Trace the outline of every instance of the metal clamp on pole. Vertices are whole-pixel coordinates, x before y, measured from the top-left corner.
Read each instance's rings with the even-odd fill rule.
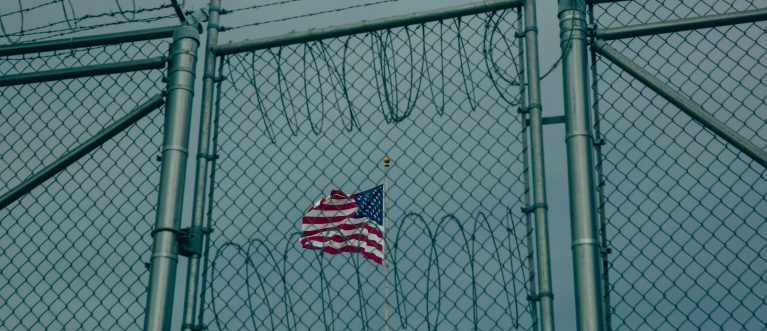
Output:
[[[521,31],[515,32],[515,37],[518,38],[524,38],[526,37],[528,32],[533,32],[538,33],[538,28],[535,26],[530,26],[532,27],[527,27],[525,28]]]
[[[523,207],[521,208],[523,213],[527,214],[531,214],[533,213],[540,208],[541,209],[547,210],[549,206],[545,203],[538,203],[527,207]]]
[[[160,181],[155,228],[153,232],[153,241],[144,329],[150,331],[169,330],[171,324],[178,252],[178,236],[184,232],[179,229],[180,219],[183,208],[184,184],[188,154],[189,133],[196,65],[196,51],[199,45],[199,33],[194,27],[186,25],[179,28],[174,32],[169,64],[167,97]]]
[[[190,257],[196,256],[197,257],[201,256],[203,251],[203,244],[204,234],[208,234],[212,232],[210,229],[201,227],[191,227],[189,228],[185,228],[178,230],[178,235],[177,239],[179,245],[178,249],[181,256]]]
[[[596,146],[605,146],[606,144],[606,140],[603,138],[598,138],[600,139],[595,139],[593,145]]]
[[[540,292],[540,293],[532,295],[528,295],[527,298],[528,301],[535,301],[533,302],[539,301],[543,298],[547,298],[552,299],[554,298],[554,296],[552,292]]]
[[[208,329],[207,325],[199,325],[187,324],[183,324],[182,326],[182,330],[199,331],[203,331],[208,330]]]
[[[211,80],[214,82],[220,82],[226,80],[226,77],[224,76],[218,76],[214,74],[204,74],[203,77],[204,80]]]
[[[197,159],[200,160],[213,161],[219,159],[219,155],[215,155],[200,153],[197,154]]]

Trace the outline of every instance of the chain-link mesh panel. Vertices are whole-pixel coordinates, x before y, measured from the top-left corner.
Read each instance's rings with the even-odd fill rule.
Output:
[[[393,157],[388,195],[389,235],[391,250],[391,326],[397,329],[531,329],[532,322],[527,296],[528,281],[525,219],[520,209],[524,193],[523,132],[516,106],[519,99],[519,44],[513,37],[518,21],[514,12],[499,12],[233,55],[224,59],[219,101],[218,159],[214,175],[212,213],[214,225],[204,308],[208,327],[213,330],[265,329],[380,329],[383,324],[383,268],[354,254],[332,256],[300,248],[298,240],[301,218],[311,205],[337,187],[348,193],[359,192],[383,183],[383,155]]]
[[[712,133],[606,59],[600,57],[597,64],[600,112],[606,145],[604,157],[607,233],[613,254],[609,256],[613,328],[625,329],[763,329],[767,322],[767,305],[763,299],[767,286],[764,276],[767,272],[767,170]],[[687,31],[607,42],[613,47],[687,97],[761,148],[767,148],[767,101],[766,24],[762,22]],[[617,26],[738,11],[765,7],[765,3],[757,1],[646,1],[609,4],[594,9],[598,27]]]
[[[155,157],[159,155],[162,138],[163,115],[157,110],[0,211],[0,297],[3,303],[0,307],[1,328],[11,330],[48,329],[70,330],[121,329],[139,329],[143,319],[148,272],[144,263],[148,261],[151,220],[154,216],[159,167]],[[163,90],[163,70],[144,71],[4,87],[0,99],[0,155],[0,178],[4,185],[3,194]],[[168,49],[168,41],[149,41],[102,47],[45,53],[29,56],[12,56],[0,59],[0,73],[12,74],[115,62],[165,55]]]

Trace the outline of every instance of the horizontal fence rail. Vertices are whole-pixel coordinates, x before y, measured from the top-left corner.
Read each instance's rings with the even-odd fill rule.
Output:
[[[114,45],[125,43],[170,38],[179,26],[165,27],[141,30],[136,30],[90,36],[77,37],[62,39],[24,43],[13,44],[0,46],[0,56],[6,56],[37,53],[88,47]]]
[[[697,29],[709,28],[746,23],[749,23],[767,20],[767,9],[756,9],[753,10],[709,16],[666,21],[631,26],[602,29],[597,29],[593,34],[598,38],[604,40],[608,40],[637,37],[657,34],[678,32]]]
[[[448,8],[440,9],[429,12],[408,14],[400,16],[367,21],[340,26],[324,28],[255,40],[249,40],[216,46],[212,49],[215,55],[228,55],[237,53],[310,42],[356,34],[372,32],[443,20],[451,19],[494,11],[515,8],[523,5],[525,1],[517,0],[487,0],[480,2]]]
[[[24,73],[12,75],[0,76],[0,87],[54,81],[84,77],[90,77],[104,75],[165,68],[167,60],[164,56],[155,58],[138,60],[126,62],[103,64],[81,67]]]

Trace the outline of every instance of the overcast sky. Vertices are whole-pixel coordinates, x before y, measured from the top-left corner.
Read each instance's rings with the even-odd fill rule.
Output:
[[[556,324],[560,330],[568,330],[575,322],[574,309],[572,263],[569,213],[568,209],[567,184],[564,135],[564,125],[557,124],[544,127],[545,154],[552,264]],[[676,86],[688,89],[683,92],[697,97],[698,102],[705,105],[707,109],[725,109],[713,112],[718,116],[728,116],[727,107],[718,107],[725,103],[729,108],[733,103],[737,106],[739,101],[754,113],[755,120],[743,114],[740,122],[753,123],[765,120],[765,86],[763,81],[765,64],[764,47],[740,46],[749,49],[753,58],[739,57],[737,63],[747,63],[745,69],[750,70],[757,79],[731,80],[718,86],[726,86],[722,92],[713,87],[704,89],[719,97],[713,98],[699,95],[696,88],[691,88],[683,83],[692,77],[696,79],[708,79],[712,75],[692,76],[698,72],[693,69],[689,73],[667,69],[656,69],[661,76],[670,70],[672,74],[667,78]],[[296,19],[292,19],[222,32],[220,39],[222,43],[232,41],[276,35],[295,30],[299,31],[315,27],[322,27],[430,9],[471,2],[455,0],[447,1],[427,0],[409,1],[399,1]],[[48,22],[64,22],[71,16],[79,17],[86,14],[104,13],[116,10],[118,5],[124,10],[129,10],[135,5],[139,9],[158,5],[156,1],[111,1],[97,2],[80,0],[62,1],[64,9],[54,6],[46,6],[41,9],[31,10],[24,15],[24,30],[33,32],[35,27],[43,26]],[[361,3],[359,0],[331,2],[320,0],[305,0],[283,5],[266,7],[258,10],[250,10],[222,16],[222,26],[231,28],[253,23],[310,14]],[[540,66],[544,72],[555,64],[560,54],[556,1],[539,1],[538,8],[540,51]],[[711,174],[706,170],[700,170],[700,174],[710,175],[725,174],[737,179],[715,186],[712,195],[722,201],[730,190],[738,191],[740,186],[748,186],[742,181],[762,184],[766,182],[764,169],[748,170],[748,166],[727,162],[729,170]],[[674,57],[670,57],[678,67],[684,69],[687,62],[704,62],[706,57],[704,53],[691,55],[674,53],[676,46],[663,45],[662,41],[642,39],[633,44],[617,44],[627,49],[642,49],[646,42],[664,50],[659,58],[651,57],[660,55],[650,52],[642,54],[638,61],[647,61],[642,64],[663,63],[663,55],[673,53]],[[544,116],[557,116],[563,114],[561,71],[558,66],[542,83]],[[613,89],[609,88],[604,89],[615,99],[618,106],[640,113],[650,108],[664,110],[665,105],[652,107],[653,101],[631,99],[627,95],[646,95],[647,92],[638,92],[628,88],[621,91],[621,87]],[[748,196],[744,201],[754,200],[752,208],[755,212],[751,215],[749,209],[734,216],[721,216],[712,212],[717,218],[741,220],[747,223],[764,218],[765,208],[763,199],[766,185],[743,188],[748,194],[756,194],[756,198]],[[764,7],[764,3],[757,1],[735,1],[731,6],[720,5],[713,10],[707,10],[708,6],[702,6],[694,13],[705,14],[728,12],[733,8],[743,10],[758,6]],[[127,24],[87,31],[88,34],[134,29],[138,27],[161,26],[176,23],[173,17],[139,25]],[[732,31],[725,33],[724,43],[738,45],[753,43],[759,33],[759,25],[745,32],[751,39],[745,41],[731,42],[730,39],[736,38],[744,32]],[[2,16],[3,28],[6,34],[12,34],[21,27],[21,15],[13,15]],[[764,137],[765,126],[751,125],[743,129],[748,137],[754,139],[757,144],[764,147],[766,142],[758,137]],[[616,6],[615,15],[621,18],[617,20],[605,19],[605,25],[621,25],[617,21],[637,23],[630,13],[619,12]],[[675,14],[693,16],[683,8],[675,10],[658,10],[661,19],[676,18]],[[687,49],[705,48],[705,38],[700,38],[696,35],[683,35],[683,39],[700,41],[693,44],[684,44]],[[254,1],[235,1],[223,0],[224,8],[241,8],[254,5]],[[18,3],[11,1],[0,2],[0,14],[17,10]],[[188,0],[184,5],[187,10],[197,10],[205,6],[205,0]],[[668,161],[638,157],[630,160],[640,163],[653,162],[663,168]],[[176,315],[180,314],[183,277],[179,275],[179,284],[176,295],[177,300]],[[739,99],[720,102],[716,99],[726,98],[727,95],[740,95],[740,90],[750,90],[751,94]],[[711,143],[706,147],[724,150],[727,158],[738,159],[737,154],[730,153],[720,144]],[[613,124],[630,127],[633,123],[621,122],[627,118],[614,118]],[[689,167],[694,168],[706,163],[694,156]],[[759,235],[761,240],[756,245],[764,245],[764,226],[755,230]],[[110,16],[102,20],[96,19],[81,24],[105,22],[115,18]],[[694,126],[675,129],[671,132],[679,132],[698,129]],[[177,273],[182,276],[186,269],[182,258]],[[764,260],[756,258],[758,271],[764,269]],[[61,29],[74,23],[59,23],[52,28]],[[189,178],[194,173],[194,163],[190,162],[188,170]],[[731,55],[743,50],[732,45],[732,50],[726,53]],[[744,68],[734,65],[726,72],[736,72]],[[698,135],[683,138],[692,141],[704,139]],[[654,168],[647,173],[663,173],[665,169]],[[644,15],[649,15],[639,7],[631,10]],[[615,177],[614,185],[625,184],[619,177]],[[617,169],[619,165],[628,166],[619,161],[615,161],[611,164]],[[623,141],[625,150],[632,151],[630,143]],[[613,136],[619,143],[622,136],[613,131]],[[38,36],[30,34],[20,39],[23,41]],[[673,211],[659,217],[676,217]],[[188,196],[185,210],[190,210],[191,202]],[[629,208],[643,209],[637,206],[642,202],[636,202]],[[651,193],[641,192],[651,196],[662,196],[657,192]],[[172,14],[172,10],[164,9],[161,14]],[[653,144],[637,138],[637,140],[647,144],[643,149]],[[626,206],[612,205],[614,211]],[[196,125],[198,117],[193,115],[193,126]],[[174,324],[179,327],[181,319],[175,319]],[[636,185],[649,184],[639,179]],[[673,133],[670,140],[681,139]],[[23,5],[29,8],[33,6],[31,1]],[[616,73],[609,71],[606,75],[613,77]],[[616,191],[614,195],[623,197],[620,191]],[[10,41],[4,38],[0,44],[5,44]],[[717,47],[713,47],[706,54],[711,54]],[[727,55],[723,55],[722,64],[727,60]],[[622,155],[614,154],[612,161]],[[621,219],[619,210],[615,218]],[[699,201],[703,201],[708,197],[702,196]],[[194,107],[199,108],[199,99]],[[727,123],[736,126],[742,123]],[[191,140],[195,145],[196,135]],[[644,201],[645,196],[641,196],[639,201]],[[663,202],[658,202],[656,206],[662,206]],[[41,0],[36,3],[42,4],[46,2]],[[11,41],[15,41],[15,37],[9,37]],[[704,63],[703,72],[708,67]],[[648,124],[648,129],[656,128]],[[705,136],[706,140],[711,140],[710,136]],[[684,118],[682,124],[689,121]],[[627,220],[636,216],[627,216]],[[623,232],[623,236],[632,237]],[[199,89],[195,96],[200,96]],[[652,205],[654,209],[662,208]],[[711,157],[703,156],[703,160]],[[763,279],[760,285],[764,287]],[[620,187],[627,190],[632,188]],[[757,198],[761,193],[762,199]],[[636,229],[631,231],[642,232]]]

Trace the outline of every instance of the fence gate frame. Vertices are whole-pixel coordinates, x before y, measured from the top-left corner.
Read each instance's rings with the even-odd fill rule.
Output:
[[[0,196],[0,209],[7,207],[61,172],[140,120],[161,107],[166,106],[166,115],[164,121],[164,138],[161,162],[160,189],[156,223],[151,234],[154,238],[152,260],[148,265],[151,282],[148,284],[145,329],[169,329],[178,249],[177,234],[180,239],[182,256],[189,253],[184,249],[189,237],[183,230],[179,229],[187,153],[189,126],[195,77],[195,68],[199,28],[194,22],[181,25],[37,42],[7,45],[0,47],[0,56],[22,55],[116,45],[127,43],[173,38],[170,55],[143,59],[32,72],[0,76],[0,87],[11,86],[78,78],[83,78],[156,69],[168,69],[167,85],[162,92],[146,100],[130,112],[106,126],[93,136],[68,151],[51,163],[43,167]]]
[[[213,125],[215,84],[224,80],[221,71],[223,63],[217,67],[216,60],[230,54],[320,40],[329,38],[387,29],[494,11],[502,9],[524,8],[524,25],[515,37],[524,39],[524,46],[520,52],[526,51],[522,66],[526,72],[522,94],[527,93],[528,104],[519,109],[527,118],[525,132],[529,129],[530,155],[525,162],[530,162],[528,168],[532,175],[532,205],[526,192],[526,205],[522,210],[527,216],[534,215],[535,247],[536,265],[530,264],[530,300],[535,315],[540,310],[540,330],[554,330],[553,295],[551,281],[548,222],[543,153],[543,124],[561,123],[561,118],[543,118],[542,113],[538,51],[538,38],[536,0],[489,0],[459,6],[368,21],[253,40],[247,40],[218,45],[218,35],[221,29],[220,16],[223,11],[221,0],[210,0],[208,8],[208,21],[204,68],[197,161],[196,166],[191,225],[189,235],[203,238],[204,249],[190,253],[187,271],[182,330],[205,330],[203,305],[205,294],[201,287],[206,281],[207,274],[200,275],[200,268],[208,270],[212,227],[210,215],[206,225],[203,218],[212,211],[213,174],[218,156],[214,142],[211,150],[211,143],[217,139],[211,129]],[[534,317],[533,329],[538,329],[538,318]],[[537,287],[533,283],[537,277]]]
[[[628,0],[559,0],[559,7],[566,123],[567,131],[568,170],[573,236],[573,256],[575,276],[576,312],[578,330],[610,330],[611,326],[608,268],[608,254],[605,213],[604,178],[601,165],[603,141],[598,127],[596,133],[592,131],[590,93],[594,93],[594,99],[598,98],[596,87],[590,90],[588,74],[590,69],[593,80],[597,81],[596,64],[596,54],[601,55],[683,112],[699,124],[724,140],[762,166],[767,167],[767,153],[753,143],[706,111],[699,105],[663,82],[610,46],[605,41],[747,23],[753,23],[767,20],[767,9],[762,9],[609,28],[598,28],[594,25],[593,6],[606,3],[623,2]],[[587,44],[591,51],[592,68],[588,67]],[[599,116],[595,105],[594,116]],[[594,168],[595,159],[599,166]],[[594,179],[595,169],[598,182]],[[585,23],[590,16],[590,24]]]

